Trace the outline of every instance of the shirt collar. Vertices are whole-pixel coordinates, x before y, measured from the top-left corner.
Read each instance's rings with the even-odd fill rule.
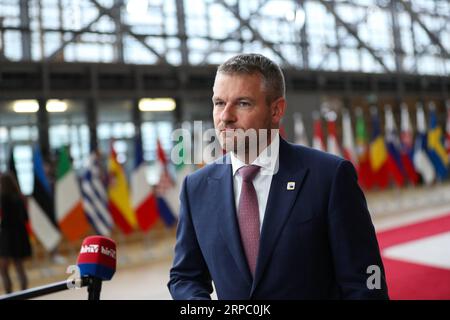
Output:
[[[273,175],[278,165],[280,139],[279,134],[276,134],[272,140],[269,146],[264,149],[259,155],[251,164],[261,167],[261,174],[269,175]],[[245,162],[242,161],[235,156],[234,152],[230,152],[231,163],[234,176],[241,167],[246,166]]]

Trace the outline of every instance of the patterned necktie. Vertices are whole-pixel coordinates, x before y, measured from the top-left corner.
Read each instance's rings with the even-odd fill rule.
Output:
[[[245,166],[239,169],[239,173],[242,178],[242,187],[239,201],[238,218],[239,225],[242,243],[250,270],[253,276],[255,273],[257,257],[259,248],[260,228],[259,210],[256,192],[252,182],[260,169],[260,166],[251,165],[249,166]]]

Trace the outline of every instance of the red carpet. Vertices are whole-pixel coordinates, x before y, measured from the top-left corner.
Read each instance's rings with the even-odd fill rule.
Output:
[[[383,257],[390,298],[402,300],[421,299],[425,300],[434,299],[450,299],[450,269],[433,267],[425,265],[396,260],[389,258]],[[421,222],[381,232],[377,234],[378,239],[381,251],[395,245],[397,245],[424,238],[450,231],[450,214],[443,217],[435,218]]]

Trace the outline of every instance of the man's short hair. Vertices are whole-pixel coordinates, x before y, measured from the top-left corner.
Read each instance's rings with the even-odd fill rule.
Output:
[[[268,105],[280,97],[285,97],[285,82],[283,73],[280,67],[276,63],[264,56],[259,54],[239,54],[229,59],[219,66],[216,73],[233,74],[246,74],[250,75],[258,73],[262,76],[266,92],[266,101]]]

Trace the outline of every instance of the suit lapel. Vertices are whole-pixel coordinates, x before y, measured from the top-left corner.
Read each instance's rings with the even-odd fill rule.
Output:
[[[279,168],[278,172],[273,176],[266,208],[261,234],[259,251],[254,282],[253,281],[252,294],[255,289],[263,274],[265,268],[272,253],[277,240],[291,212],[292,207],[297,198],[307,173],[308,169],[301,166],[300,161],[295,164],[295,160],[299,156],[290,155],[290,147],[288,143],[280,139]],[[294,182],[295,186],[294,190],[288,190],[287,186],[288,182]]]
[[[233,185],[232,168],[230,164],[221,164],[213,176],[208,177],[208,184],[211,194],[210,199],[214,199],[214,203],[212,204],[219,217],[219,230],[231,254],[241,273],[250,285],[252,282],[252,277],[246,260],[241,242],[238,224],[236,216],[236,212],[234,196],[234,189]]]

